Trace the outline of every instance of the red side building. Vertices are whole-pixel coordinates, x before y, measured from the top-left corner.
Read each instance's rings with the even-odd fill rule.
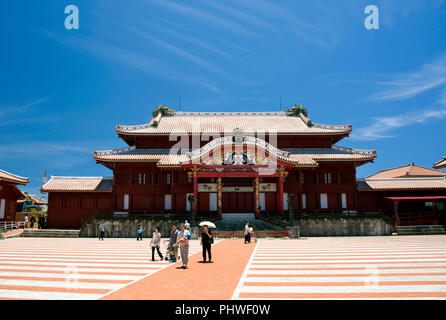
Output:
[[[360,204],[359,211],[375,212],[379,211],[384,212],[394,217],[395,224],[404,226],[411,225],[446,225],[446,172],[423,167],[413,163],[408,165],[381,171],[369,177],[357,180],[359,202]]]
[[[30,181],[26,178],[1,170],[0,171],[0,221],[15,221],[17,202],[17,200],[26,198],[25,196],[19,189],[16,185],[26,185]]]
[[[288,205],[288,195],[294,194],[294,207],[296,212],[330,212],[355,211],[359,208],[356,184],[356,167],[376,159],[376,150],[360,150],[340,147],[336,144],[349,135],[352,129],[351,125],[326,125],[314,123],[308,118],[306,108],[296,106],[284,112],[179,112],[160,106],[154,110],[153,117],[148,124],[129,126],[116,125],[116,134],[129,145],[123,149],[94,152],[93,156],[95,160],[113,171],[113,178],[91,177],[53,177],[42,187],[42,191],[49,193],[48,227],[75,228],[91,215],[120,213],[137,214],[184,213],[190,209],[189,195],[196,196],[195,210],[199,213],[218,215],[229,213],[285,213]]]

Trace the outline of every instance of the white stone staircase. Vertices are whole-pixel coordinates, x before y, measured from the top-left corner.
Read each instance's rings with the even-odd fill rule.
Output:
[[[255,214],[253,213],[223,213],[222,216],[222,220],[229,221],[255,221]]]
[[[243,231],[245,227],[245,222],[249,220],[250,226],[255,226],[257,231],[274,231],[283,230],[283,228],[262,220],[256,219],[255,214],[253,213],[222,213],[222,219],[216,222],[217,230],[222,231]]]

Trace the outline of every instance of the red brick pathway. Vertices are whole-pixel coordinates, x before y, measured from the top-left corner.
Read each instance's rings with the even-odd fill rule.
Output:
[[[202,259],[202,253],[200,252],[189,257],[188,270],[177,269],[182,263],[177,263],[154,274],[107,295],[102,298],[109,300],[212,300],[230,300],[255,247],[255,242],[245,246],[242,239],[236,240],[224,240],[212,246],[212,252],[214,263],[199,263]]]

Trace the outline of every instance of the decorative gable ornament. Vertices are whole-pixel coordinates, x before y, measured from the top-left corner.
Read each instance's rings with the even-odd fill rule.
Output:
[[[171,115],[175,114],[175,110],[169,108],[164,105],[161,105],[157,107],[153,110],[153,118],[155,118],[160,114],[164,116],[167,115]]]
[[[233,142],[237,144],[242,144],[244,141],[244,136],[243,131],[239,128],[235,128],[233,131]]]
[[[296,104],[295,106],[285,111],[286,115],[289,116],[295,116],[297,117],[301,115],[299,114],[303,114],[306,118],[308,115],[308,113],[306,108],[300,105],[298,105]]]

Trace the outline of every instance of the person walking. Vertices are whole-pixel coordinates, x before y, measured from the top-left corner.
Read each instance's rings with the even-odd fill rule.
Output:
[[[24,228],[27,228],[28,224],[28,218],[27,213],[24,218]]]
[[[34,227],[36,220],[34,216],[32,216],[30,220],[30,226],[33,230],[34,228]]]
[[[257,243],[256,230],[256,228],[254,224],[250,229],[250,237],[254,238],[254,242]]]
[[[245,244],[250,243],[251,238],[250,233],[249,221],[246,221],[244,234],[245,236],[245,240],[244,242]]]
[[[155,252],[155,248],[162,262],[163,258],[163,256],[160,250],[161,235],[159,231],[159,227],[155,227],[155,232],[153,232],[153,236],[151,241],[152,253],[152,261],[155,261],[155,255],[154,257]]]
[[[213,243],[213,237],[212,232],[208,230],[208,226],[204,224],[201,238],[201,242],[203,254],[203,263],[206,263],[206,253],[208,253],[209,261],[207,262],[212,263],[211,246]]]
[[[181,258],[183,264],[184,265],[179,268],[186,269],[187,269],[188,260],[189,248],[189,240],[191,236],[188,230],[185,229],[185,224],[181,223],[180,226],[180,230],[178,234],[178,237],[177,242],[180,246],[180,250]]]
[[[173,224],[171,228],[171,230],[169,246],[168,250],[174,252],[174,259],[170,260],[175,263],[178,258],[179,260],[178,251],[178,243],[177,245],[178,234],[179,232],[175,224]]]
[[[185,229],[189,231],[190,229],[190,224],[186,219],[185,224]]]
[[[143,229],[141,223],[138,225],[137,232],[137,241],[141,240],[141,241],[143,240],[142,236],[143,232]]]
[[[99,241],[100,240],[104,240],[105,228],[103,223],[101,222],[99,227],[100,231]]]

